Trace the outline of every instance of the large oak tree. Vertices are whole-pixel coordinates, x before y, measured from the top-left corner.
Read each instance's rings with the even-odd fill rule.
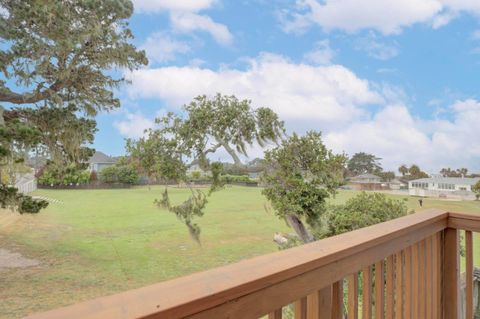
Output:
[[[136,49],[131,42],[133,35],[128,26],[128,18],[133,14],[133,3],[129,0],[48,0],[38,1],[16,0],[0,0],[0,37],[2,44],[0,51],[0,103],[4,103],[0,108],[0,161],[4,163],[6,158],[16,157],[25,148],[33,147],[41,143],[49,147],[49,152],[58,159],[59,145],[63,148],[62,152],[74,162],[87,155],[81,147],[82,141],[90,140],[92,122],[77,118],[78,112],[93,117],[98,111],[115,109],[120,106],[120,102],[113,92],[125,79],[120,75],[123,69],[134,69],[147,64],[145,53]],[[19,195],[14,188],[1,184],[0,205],[11,207],[22,207],[22,200],[29,204],[35,202],[28,197]],[[57,130],[55,134],[47,136],[41,122],[34,119],[40,118],[49,112],[55,115],[59,129],[66,129],[61,133]],[[67,112],[66,116],[59,116],[61,112]]]

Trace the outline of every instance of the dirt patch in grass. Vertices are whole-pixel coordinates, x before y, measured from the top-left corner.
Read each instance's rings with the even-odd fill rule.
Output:
[[[40,265],[40,261],[33,259],[25,257],[19,253],[10,251],[6,249],[0,248],[0,271],[13,268],[24,268],[36,266]]]

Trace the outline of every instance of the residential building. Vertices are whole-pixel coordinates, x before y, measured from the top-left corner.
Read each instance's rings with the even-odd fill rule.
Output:
[[[480,179],[480,178],[452,177],[435,176],[433,177],[414,180],[409,182],[409,194],[413,196],[446,197],[464,199],[474,199],[475,197],[471,187],[476,184]]]
[[[368,173],[364,174],[363,174],[350,178],[348,182],[348,186],[352,189],[359,190],[377,190],[388,189],[388,185],[387,183],[383,183],[381,177],[378,176],[373,174]]]
[[[109,156],[102,152],[98,151],[96,151],[92,157],[88,160],[89,168],[90,171],[100,172],[102,170],[107,167],[115,165],[118,159],[114,157]]]

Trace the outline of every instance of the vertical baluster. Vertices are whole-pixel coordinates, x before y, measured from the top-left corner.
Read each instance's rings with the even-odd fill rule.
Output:
[[[362,319],[368,319],[372,318],[372,268],[373,267],[369,266],[362,271],[363,287],[362,310]]]
[[[297,319],[306,319],[307,317],[307,297],[305,297],[299,300],[294,303],[294,318]]]
[[[466,315],[466,319],[473,319],[473,237],[471,231],[465,231],[466,256]]]
[[[386,318],[391,319],[393,318],[394,310],[394,257],[393,255],[386,257],[386,295],[385,293],[386,301],[386,307],[385,314]]]
[[[375,319],[384,319],[384,308],[385,302],[384,295],[385,297],[384,284],[384,261],[382,260],[375,263]]]
[[[451,228],[447,228],[444,230],[443,243],[443,257],[444,261],[443,264],[443,292],[444,318],[452,319],[456,319],[460,318],[459,311],[459,297],[460,293],[459,286],[460,281],[459,266],[459,234],[458,230]]]
[[[412,299],[413,292],[412,277],[412,248],[411,246],[404,249],[405,259],[405,271],[404,275],[405,279],[404,304],[404,311],[405,319],[409,319],[413,318],[412,312],[413,308]]]
[[[343,296],[344,298],[343,289],[343,279],[332,285],[332,312],[331,319],[342,319],[343,317]]]
[[[403,319],[404,294],[403,268],[403,255],[401,251],[396,253],[395,258],[395,319]]]
[[[432,245],[433,255],[432,259],[433,269],[433,286],[432,290],[434,294],[433,299],[433,318],[439,318],[442,316],[441,287],[441,279],[442,273],[441,269],[442,265],[441,238],[441,232],[437,232],[434,236]]]
[[[427,296],[426,287],[426,240],[422,240],[419,244],[419,273],[418,277],[419,283],[419,318],[426,318],[426,294]]]
[[[412,302],[413,306],[412,313],[412,319],[419,318],[419,314],[419,259],[419,246],[416,242],[412,247],[411,257],[412,267]]]
[[[358,319],[358,275],[359,274],[355,273],[348,277],[348,319]]]
[[[432,243],[434,236],[426,238],[426,319],[433,319],[433,297],[435,293],[433,289],[433,267],[432,260],[433,256],[432,251]]]
[[[272,312],[268,315],[268,319],[282,319],[282,308],[278,309],[273,312]]]
[[[333,286],[328,286],[312,294],[307,296],[307,308],[306,319],[331,319],[332,313],[332,298]]]

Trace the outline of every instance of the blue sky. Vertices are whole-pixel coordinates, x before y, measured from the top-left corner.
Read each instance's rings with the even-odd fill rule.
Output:
[[[167,111],[176,111],[196,95],[219,92],[252,99],[254,106],[270,106],[284,119],[289,131],[322,130],[326,144],[335,151],[350,154],[360,151],[371,152],[382,158],[385,168],[395,169],[398,165],[416,163],[432,173],[445,166],[456,167],[464,166],[480,171],[480,4],[479,0],[275,0],[134,0],[135,13],[131,20],[136,45],[145,49],[150,60],[150,66],[126,75],[133,83],[120,89],[118,93],[122,100],[122,110],[98,116],[99,131],[94,147],[112,155],[123,154],[124,137],[140,137],[144,129],[153,125],[153,119]],[[261,155],[261,150],[253,146],[251,156]]]

